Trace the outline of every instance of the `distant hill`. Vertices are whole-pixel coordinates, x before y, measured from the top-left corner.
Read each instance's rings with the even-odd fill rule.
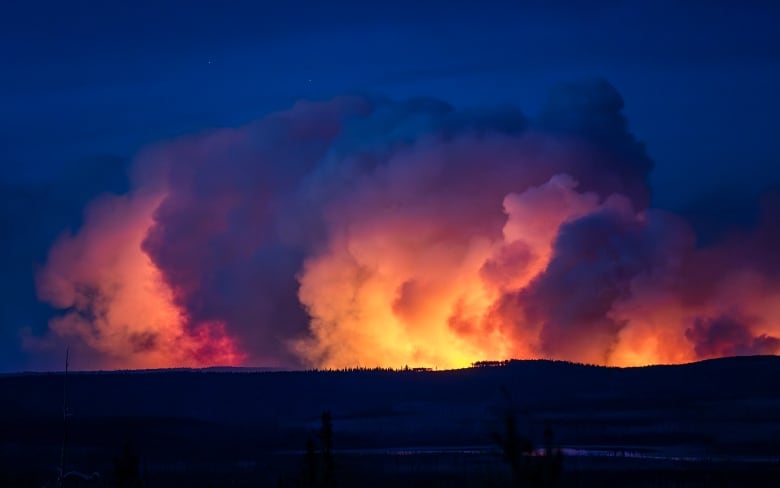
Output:
[[[187,369],[129,372],[75,373],[68,377],[68,402],[74,423],[119,418],[137,423],[147,419],[173,419],[213,426],[234,426],[250,437],[272,425],[272,432],[261,436],[268,449],[301,444],[293,435],[316,426],[321,411],[333,411],[335,429],[353,444],[487,443],[489,426],[506,407],[520,412],[531,435],[539,438],[542,423],[552,423],[561,441],[571,444],[609,444],[615,442],[611,424],[632,425],[629,441],[640,445],[662,442],[662,431],[681,442],[717,443],[718,447],[775,446],[780,438],[780,357],[756,356],[709,360],[687,365],[610,368],[555,361],[512,361],[500,366],[446,371],[260,371],[244,368]],[[33,423],[42,440],[57,441],[60,429],[54,427],[62,415],[62,373],[0,375],[0,423],[5,424],[5,440],[30,440],[25,426]],[[743,424],[738,433],[724,431]],[[51,424],[51,433],[39,426]]]
[[[76,466],[99,462],[110,467],[110,454],[129,439],[164,471],[184,459],[223,459],[228,473],[238,460],[263,458],[264,453],[302,452],[309,437],[316,436],[322,411],[332,411],[335,445],[342,450],[384,449],[419,446],[453,449],[462,446],[492,446],[508,412],[515,414],[520,434],[543,446],[547,426],[553,431],[558,447],[658,452],[666,456],[688,455],[721,457],[780,456],[780,357],[758,356],[710,360],[686,365],[612,368],[553,361],[512,361],[502,364],[447,371],[259,371],[249,368],[225,368],[79,373],[68,375],[69,443]],[[62,436],[63,374],[57,373],[0,375],[0,451],[8,455],[0,463],[0,471],[25,465],[31,474],[50,467],[39,463],[56,459]]]

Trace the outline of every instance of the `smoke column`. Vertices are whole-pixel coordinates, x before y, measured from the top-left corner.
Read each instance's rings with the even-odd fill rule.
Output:
[[[97,364],[127,367],[144,367],[189,366],[214,363],[233,364],[241,361],[243,357],[233,340],[225,334],[224,323],[189,323],[186,312],[174,303],[172,291],[165,281],[161,272],[141,249],[141,244],[152,222],[152,213],[160,201],[160,196],[136,194],[130,197],[107,197],[94,203],[87,213],[83,229],[77,236],[64,235],[51,250],[48,265],[39,278],[39,296],[55,306],[69,310],[62,316],[55,318],[50,324],[52,331],[61,336],[76,336],[105,358]]]
[[[129,195],[107,195],[89,206],[83,226],[74,234],[64,234],[54,245],[38,276],[39,298],[64,312],[50,323],[51,338],[78,339],[93,351],[97,362],[108,367],[253,364],[295,367],[409,366],[460,367],[485,359],[550,358],[620,366],[683,362],[726,355],[779,353],[780,345],[780,257],[780,203],[768,195],[761,224],[750,232],[701,248],[689,224],[679,217],[650,207],[648,177],[654,165],[628,128],[620,95],[605,81],[564,84],[553,90],[542,113],[531,119],[511,107],[461,111],[432,98],[396,101],[375,97],[342,97],[323,102],[304,102],[243,127],[213,131],[150,147],[136,159],[137,183]]]

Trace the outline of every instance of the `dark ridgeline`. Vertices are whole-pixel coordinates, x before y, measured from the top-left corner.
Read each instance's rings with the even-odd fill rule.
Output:
[[[68,466],[87,466],[107,475],[97,483],[80,480],[72,486],[286,486],[290,487],[415,486],[670,486],[774,486],[780,472],[780,357],[757,356],[706,361],[688,365],[617,369],[548,361],[517,361],[453,371],[416,371],[360,370],[325,372],[207,372],[195,370],[144,372],[68,373]],[[62,374],[0,374],[0,486],[53,486],[53,474],[62,449]]]

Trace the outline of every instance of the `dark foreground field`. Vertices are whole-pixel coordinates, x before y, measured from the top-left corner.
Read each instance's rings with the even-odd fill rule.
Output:
[[[542,361],[517,361],[503,366],[439,372],[409,371],[296,372],[182,371],[70,374],[68,380],[68,439],[65,471],[99,472],[101,477],[69,486],[223,486],[359,486],[541,486],[780,486],[780,357],[747,357],[708,361],[689,365],[615,369]],[[62,406],[63,376],[59,374],[0,375],[0,487],[54,486],[63,437]],[[322,413],[331,412],[332,436],[324,435]],[[527,439],[535,451],[518,456]],[[332,453],[323,452],[331,438]]]

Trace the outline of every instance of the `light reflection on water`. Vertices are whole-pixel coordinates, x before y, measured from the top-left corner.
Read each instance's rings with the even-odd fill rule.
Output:
[[[624,458],[628,459],[699,463],[704,462],[761,463],[780,463],[780,457],[774,456],[714,455],[709,454],[695,455],[680,454],[675,452],[665,452],[663,448],[651,449],[589,447],[561,447],[555,449],[561,451],[564,457]],[[481,456],[500,455],[500,451],[494,446],[456,446],[450,447],[436,446],[414,447],[339,449],[334,450],[334,455],[361,456],[398,456],[403,457],[414,456],[451,455]],[[279,451],[280,455],[304,455],[304,450]],[[541,456],[545,454],[545,448],[534,450],[531,456]]]

